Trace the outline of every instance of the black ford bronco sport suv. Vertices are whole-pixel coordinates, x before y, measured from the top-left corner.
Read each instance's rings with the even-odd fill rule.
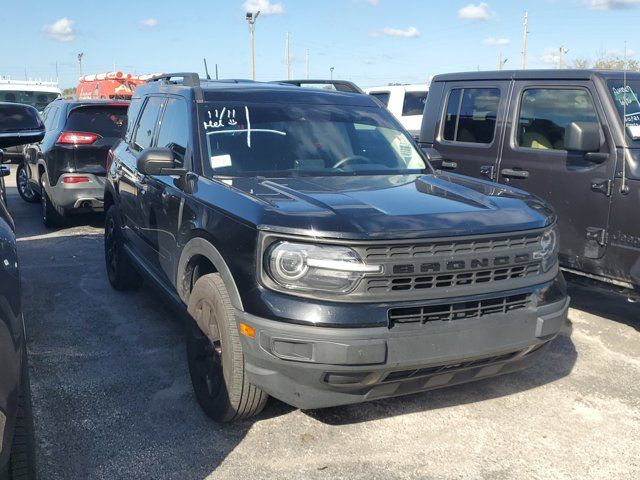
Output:
[[[187,340],[188,363],[196,396],[204,411],[223,422],[260,412],[269,394],[299,408],[319,408],[411,393],[515,371],[529,365],[564,326],[569,302],[557,260],[557,238],[554,213],[539,199],[508,187],[433,170],[412,138],[380,104],[363,94],[323,91],[290,85],[235,81],[200,82],[197,74],[169,74],[138,87],[129,108],[127,134],[111,153],[104,196],[106,210],[105,253],[109,280],[115,289],[134,289],[147,276],[192,317]]]

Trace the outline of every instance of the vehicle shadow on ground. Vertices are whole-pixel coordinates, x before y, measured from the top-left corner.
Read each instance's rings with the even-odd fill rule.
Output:
[[[460,385],[399,397],[384,399],[366,403],[318,410],[310,410],[303,412],[322,423],[332,425],[345,425],[433,410],[464,404],[474,403],[524,392],[556,381],[570,374],[577,360],[577,351],[571,338],[572,324],[568,321],[563,332],[551,342],[548,348],[533,366],[523,371]]]
[[[586,285],[580,283],[568,282],[568,289],[571,298],[571,306],[576,309],[620,323],[633,327],[636,331],[640,331],[640,303],[633,303],[628,301],[625,295],[602,290],[594,286]]]

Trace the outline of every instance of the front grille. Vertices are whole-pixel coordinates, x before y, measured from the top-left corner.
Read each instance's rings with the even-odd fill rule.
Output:
[[[387,245],[364,247],[365,259],[378,261],[426,258],[436,256],[447,256],[486,253],[496,253],[513,249],[536,247],[540,243],[541,233],[518,235],[499,238],[468,239],[457,241],[441,241],[423,242],[415,244]]]
[[[390,327],[397,323],[410,323],[419,322],[423,324],[428,322],[441,321],[449,321],[476,318],[492,314],[504,314],[511,311],[525,308],[529,306],[531,302],[531,294],[520,294],[508,296],[472,301],[444,304],[397,308],[389,310],[388,315]]]
[[[474,285],[483,283],[523,278],[540,273],[540,262],[535,262],[525,265],[520,265],[502,268],[429,275],[394,277],[390,276],[384,277],[371,277],[367,279],[367,289],[369,293],[386,293],[396,291],[404,291]]]

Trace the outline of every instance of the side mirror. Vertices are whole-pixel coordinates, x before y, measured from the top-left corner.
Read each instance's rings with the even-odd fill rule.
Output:
[[[37,110],[33,107],[28,105],[2,102],[0,105],[0,148],[5,148],[13,146],[39,142],[42,140],[45,134],[45,126]]]
[[[0,177],[5,177],[10,175],[11,174],[10,167],[7,165],[0,165]]]
[[[587,153],[588,152],[596,152],[600,150],[601,143],[600,128],[599,124],[595,122],[572,122],[565,128],[564,143],[565,150]]]
[[[138,171],[145,175],[165,175],[174,174],[174,156],[170,149],[166,148],[149,148],[142,151],[138,157],[136,163]]]

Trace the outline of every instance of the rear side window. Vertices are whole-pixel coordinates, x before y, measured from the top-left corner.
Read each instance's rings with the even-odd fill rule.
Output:
[[[183,166],[187,149],[189,137],[189,126],[187,105],[184,100],[172,98],[168,100],[163,115],[157,142],[157,147],[168,148],[174,153],[175,164]]]
[[[370,93],[371,96],[376,98],[387,107],[389,103],[390,93],[390,92],[374,92]]]
[[[565,129],[571,122],[598,122],[597,114],[591,97],[587,90],[576,88],[533,88],[523,91],[521,101],[517,137],[517,143],[520,147],[548,150],[564,150],[564,137]]]
[[[162,101],[161,97],[150,97],[146,103],[137,125],[133,142],[133,147],[135,151],[140,151],[151,146],[152,141],[155,133],[156,125]]]
[[[70,112],[65,125],[65,130],[69,131],[86,132],[97,134],[103,137],[114,137],[118,138],[123,135],[126,122],[126,118],[127,106],[87,106],[74,108]]]
[[[402,114],[403,116],[418,115],[422,115],[423,113],[427,98],[428,92],[405,92]]]
[[[448,99],[443,129],[443,138],[449,141],[486,144],[490,144],[494,139],[498,107],[500,99],[500,92],[498,88],[462,88],[460,89],[452,89]]]

